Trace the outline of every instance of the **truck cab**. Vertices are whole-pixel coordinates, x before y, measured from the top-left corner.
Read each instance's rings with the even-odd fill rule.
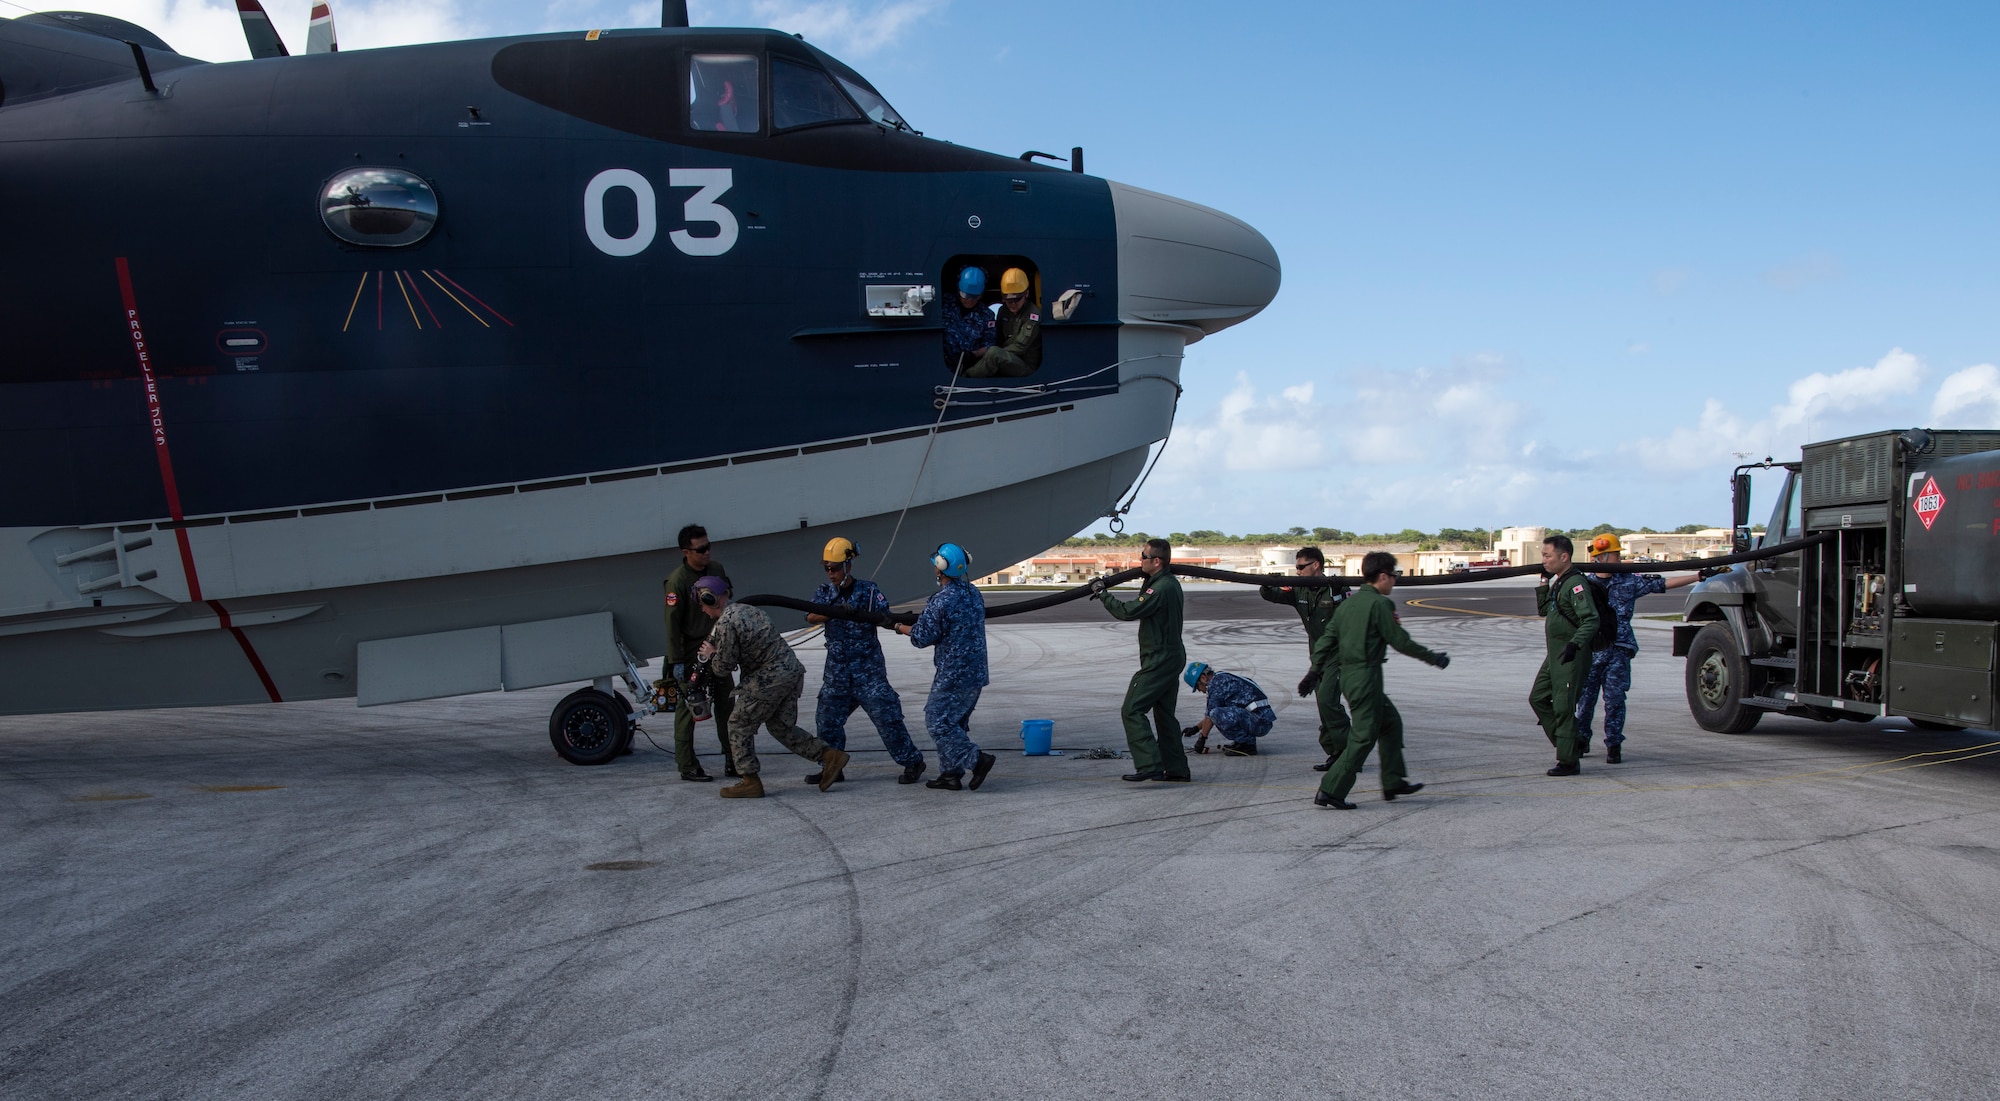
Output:
[[[1686,658],[1685,686],[1691,712],[1703,728],[1724,733],[1746,733],[1770,710],[1828,721],[1901,715],[1926,728],[1992,727],[1995,722],[1995,636],[2000,617],[2000,432],[1909,430],[1876,433],[1807,445],[1799,462],[1739,466],[1732,479],[1736,552],[1787,546],[1786,552],[1739,564],[1690,588],[1682,625],[1674,630],[1674,654]],[[1763,538],[1753,541],[1748,524],[1752,468],[1785,471]]]

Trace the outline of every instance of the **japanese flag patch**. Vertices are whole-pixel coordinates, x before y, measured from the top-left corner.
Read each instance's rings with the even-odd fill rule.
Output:
[[[1039,322],[1039,313],[1031,313],[1029,317],[1031,321]]]
[[[1144,595],[1149,596],[1153,594],[1154,590],[1150,587],[1149,587],[1144,590]]]
[[[1573,587],[1572,592],[1573,594],[1581,594],[1583,591],[1583,583],[1578,583]]]

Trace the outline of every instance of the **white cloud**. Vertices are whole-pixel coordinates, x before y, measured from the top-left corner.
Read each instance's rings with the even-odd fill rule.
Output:
[[[1931,407],[1931,426],[1959,428],[2000,428],[2000,370],[1992,364],[1980,364],[1960,370],[1945,378],[1939,387]]]
[[[1322,431],[1328,411],[1314,402],[1314,385],[1310,382],[1284,389],[1279,396],[1260,398],[1247,373],[1238,373],[1235,386],[1212,414],[1195,421],[1180,421],[1160,459],[1161,476],[1200,478],[1213,471],[1266,471],[1300,468],[1318,463],[1326,449]]]
[[[1305,382],[1270,396],[1261,394],[1247,373],[1237,374],[1234,388],[1210,414],[1179,419],[1153,484],[1219,524],[1248,506],[1267,513],[1269,480],[1276,476],[1292,487],[1284,492],[1284,506],[1315,522],[1362,528],[1413,516],[1447,517],[1449,522],[1495,522],[1504,512],[1526,507],[1575,460],[1563,447],[1551,448],[1525,434],[1535,415],[1532,403],[1506,390],[1511,373],[1498,357],[1481,354],[1444,369],[1364,373],[1353,388]],[[1243,520],[1254,527],[1277,522],[1267,516]]]
[[[1872,366],[1852,368],[1832,374],[1815,372],[1790,384],[1785,404],[1772,407],[1764,417],[1752,420],[1735,413],[1721,399],[1709,398],[1695,424],[1676,428],[1664,436],[1639,438],[1626,446],[1644,465],[1657,470],[1683,470],[1720,465],[1739,456],[1789,455],[1803,443],[1882,427],[1917,416],[1908,399],[1917,394],[1929,371],[1918,357],[1898,347],[1891,350]]]
[[[211,0],[65,0],[64,9],[101,13],[132,22],[155,33],[182,55],[219,62],[249,59],[249,54],[234,3]],[[461,39],[486,33],[486,26],[467,17],[461,0],[375,0],[366,4],[349,0],[333,0],[333,15],[341,49],[350,50]],[[295,55],[304,52],[312,0],[263,0],[263,4],[282,40]]]
[[[696,25],[726,25],[767,27],[803,35],[808,42],[846,60],[861,59],[897,43],[917,23],[942,8],[945,0],[771,0],[698,0],[690,3],[690,22]]]

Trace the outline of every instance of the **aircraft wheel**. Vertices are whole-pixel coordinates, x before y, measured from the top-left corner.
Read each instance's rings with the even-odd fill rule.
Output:
[[[1748,663],[1738,650],[1726,625],[1712,622],[1697,633],[1686,658],[1685,687],[1689,707],[1698,725],[1713,732],[1736,734],[1746,733],[1757,725],[1763,714],[1762,710],[1744,703],[1744,697],[1750,694],[1751,672]]]
[[[594,688],[585,688],[568,695],[555,707],[550,720],[550,738],[556,752],[567,761],[580,765],[602,765],[619,755],[631,738],[629,707],[618,694],[601,692]]]

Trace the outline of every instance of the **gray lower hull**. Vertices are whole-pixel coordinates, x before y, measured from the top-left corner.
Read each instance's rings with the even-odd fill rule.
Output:
[[[296,609],[303,599],[318,608],[287,622],[231,630],[215,629],[139,637],[111,633],[152,627],[81,628],[0,636],[0,715],[270,702],[271,694],[249,657],[253,651],[280,698],[286,701],[354,696],[357,690],[357,648],[366,641],[611,612],[618,638],[642,658],[665,652],[661,581],[680,562],[677,549],[229,601],[234,621],[254,623],[265,609]],[[923,596],[934,586],[927,552],[946,539],[970,548],[977,572],[1010,564],[1067,537],[1106,511],[1137,476],[1148,450],[1143,447],[1047,476],[910,509],[893,549],[889,548],[899,515],[893,511],[850,522],[716,541],[717,554],[742,594],[768,592],[807,597],[822,578],[819,555],[827,538],[845,535],[860,546],[863,570],[898,601]],[[731,502],[717,499],[708,514],[687,517],[719,528]],[[838,484],[837,453],[822,458],[820,475]],[[780,624],[796,626],[796,616],[779,615]]]

